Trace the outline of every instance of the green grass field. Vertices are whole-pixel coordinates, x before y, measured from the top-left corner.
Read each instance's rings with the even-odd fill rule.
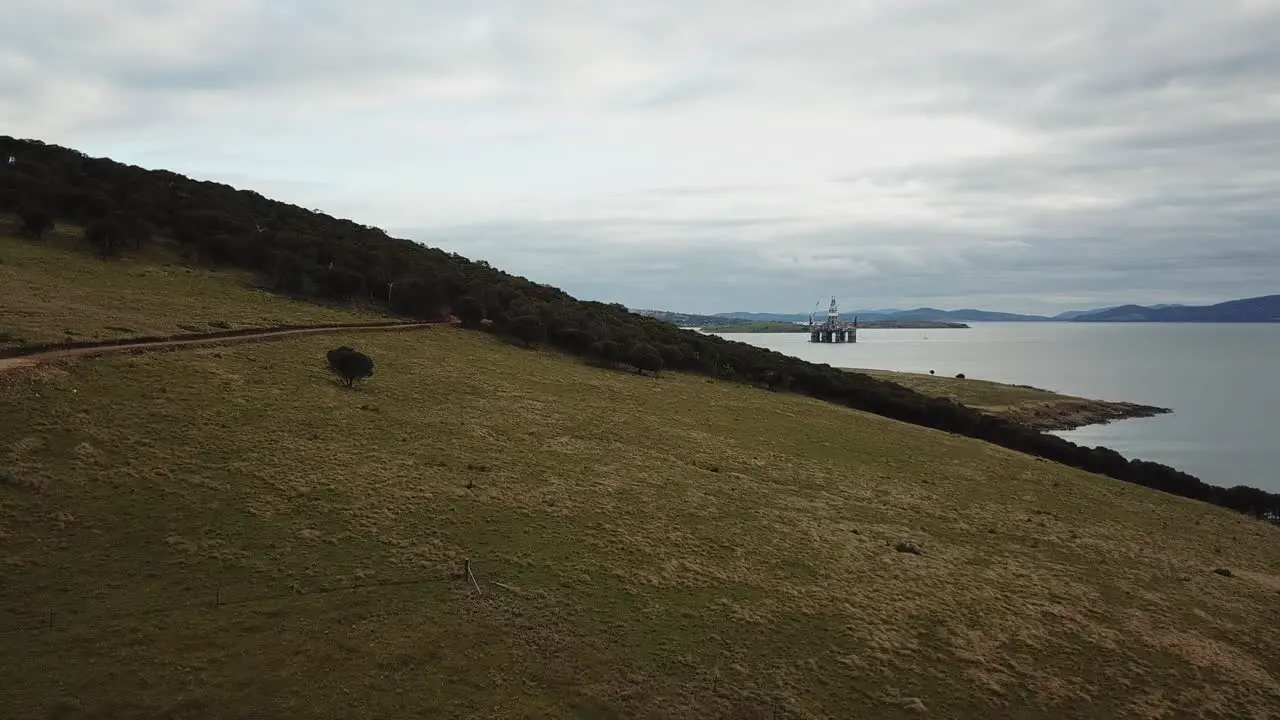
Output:
[[[50,234],[42,243],[14,237],[8,224],[0,228],[0,348],[50,342],[172,335],[290,324],[356,323],[378,318],[375,313],[356,309],[332,308],[282,298],[252,287],[248,274],[231,271],[198,269],[167,261],[163,252],[155,249],[142,258],[124,257],[103,262],[89,253],[68,251],[67,247],[80,245],[75,228]]]
[[[1058,466],[993,446],[794,396],[668,372],[661,379],[598,369],[553,353],[516,349],[484,334],[435,328],[405,333],[365,333],[99,359],[42,371],[0,391],[0,444],[0,707],[12,718],[475,717],[914,717],[980,718],[1269,717],[1280,710],[1280,532],[1224,510]],[[375,376],[353,392],[338,386],[324,370],[324,350],[346,343],[376,358]],[[479,589],[457,572],[469,557]],[[922,555],[895,551],[901,541],[916,543]]]

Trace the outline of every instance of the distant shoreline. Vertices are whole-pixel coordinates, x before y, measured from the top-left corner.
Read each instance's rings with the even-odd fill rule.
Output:
[[[809,333],[809,325],[778,321],[742,321],[740,322],[728,322],[702,326],[698,329],[704,332],[729,333]],[[970,329],[969,325],[961,322],[917,320],[882,320],[878,321],[865,321],[856,323],[857,329]]]
[[[843,368],[847,372],[861,373],[899,384],[929,396],[946,398],[984,413],[1022,424],[1043,432],[1072,430],[1088,426],[1105,424],[1120,420],[1150,417],[1170,413],[1171,409],[1134,403],[1099,400],[1067,395],[1024,385],[1007,384],[984,380],[892,371]]]

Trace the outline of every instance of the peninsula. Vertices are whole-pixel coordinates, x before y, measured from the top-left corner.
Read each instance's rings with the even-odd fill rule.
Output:
[[[948,399],[984,413],[1022,424],[1040,431],[1061,431],[1127,419],[1151,417],[1172,412],[1172,409],[1133,403],[1099,400],[1067,395],[1025,385],[1006,384],[986,380],[872,369],[848,369],[847,372],[861,373],[892,382],[928,396]]]

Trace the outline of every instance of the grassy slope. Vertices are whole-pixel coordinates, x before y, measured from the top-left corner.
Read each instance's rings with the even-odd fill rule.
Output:
[[[675,374],[656,379],[599,370],[550,353],[516,350],[483,335],[443,328],[411,333],[351,335],[96,360],[0,391],[0,429],[0,608],[0,702],[10,717],[82,716],[265,717],[610,717],[906,717],[903,698],[920,698],[934,717],[1164,717],[1204,709],[1250,718],[1280,711],[1280,537],[1274,529],[1230,512],[1039,461],[1000,448],[802,398]],[[322,351],[343,342],[367,351],[378,361],[375,378],[353,393],[326,378]],[[421,584],[252,600],[282,593],[419,577]],[[448,574],[471,557],[484,594]],[[923,556],[893,551],[902,538],[922,543]],[[212,608],[217,585],[224,599],[243,603]]]
[[[1071,397],[1045,390],[978,379],[961,379],[943,376],[873,369],[859,369],[855,371],[894,382],[934,397],[947,397],[955,402],[991,412],[1024,405],[1054,402]]]
[[[260,327],[287,324],[312,324],[367,321],[377,316],[370,313],[286,300],[249,286],[249,277],[243,273],[197,269],[164,261],[160,251],[145,259],[123,258],[104,263],[87,253],[66,251],[66,246],[79,243],[72,232],[52,234],[41,244],[11,236],[0,226],[0,323],[0,347],[71,340],[88,340],[215,331],[230,328]]]

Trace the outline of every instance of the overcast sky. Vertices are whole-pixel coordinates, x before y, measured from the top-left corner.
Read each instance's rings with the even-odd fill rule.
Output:
[[[836,294],[846,307],[971,307],[1042,313],[1122,302],[1208,302],[1280,291],[1280,0],[843,0],[528,0],[524,1],[338,0],[9,0],[0,5],[0,132],[68,145],[95,155],[220,181],[387,229],[594,299],[685,311],[809,311],[815,300]]]

